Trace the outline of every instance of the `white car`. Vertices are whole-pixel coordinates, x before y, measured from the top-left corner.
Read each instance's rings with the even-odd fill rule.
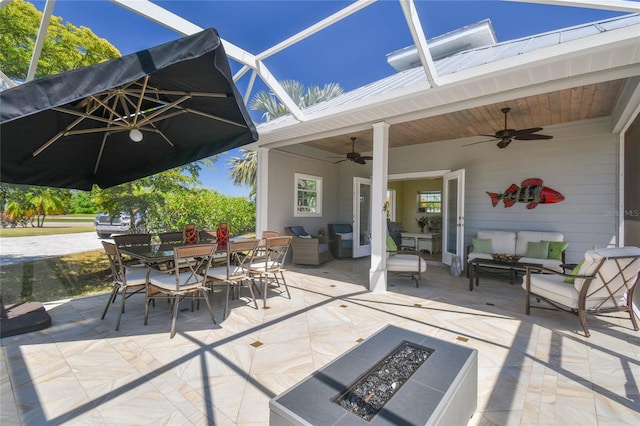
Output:
[[[99,238],[108,238],[113,234],[123,234],[131,232],[131,219],[130,214],[122,213],[118,216],[112,218],[108,213],[102,213],[95,216],[94,223],[96,230],[96,232]],[[136,215],[135,230],[137,232],[144,232],[144,224],[140,215]]]

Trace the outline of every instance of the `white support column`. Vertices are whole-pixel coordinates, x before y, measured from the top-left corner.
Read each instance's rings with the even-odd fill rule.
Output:
[[[35,77],[38,62],[41,55],[43,45],[46,37],[49,24],[55,3],[55,0],[47,0],[45,6],[33,51],[30,64],[27,75],[26,81],[32,81]]]
[[[369,291],[376,293],[387,291],[386,246],[386,235],[387,231],[386,214],[383,209],[385,205],[387,188],[388,166],[389,124],[385,122],[373,123],[373,150],[371,196],[372,203],[371,210],[372,229],[371,242],[371,263],[369,283]]]
[[[257,150],[257,169],[256,173],[257,179],[256,192],[256,238],[258,238],[262,235],[262,231],[268,229],[268,176],[269,154],[269,148],[259,147]]]

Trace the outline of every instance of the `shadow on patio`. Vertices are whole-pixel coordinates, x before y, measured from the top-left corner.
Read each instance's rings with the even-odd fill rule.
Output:
[[[277,288],[270,289],[267,309],[255,310],[246,295],[232,304],[230,317],[221,322],[223,298],[216,292],[214,308],[219,325],[212,325],[206,309],[184,309],[179,313],[176,338],[169,340],[169,305],[162,303],[151,309],[148,327],[143,325],[143,298],[130,298],[119,332],[114,332],[115,309],[111,309],[104,321],[99,320],[107,295],[82,298],[48,306],[55,325],[45,331],[2,339],[2,424],[143,424],[154,423],[191,424],[268,424],[268,400],[284,391],[385,326],[391,324],[479,350],[479,384],[478,409],[469,424],[528,424],[553,423],[576,424],[640,424],[640,334],[631,330],[628,319],[614,317],[588,318],[593,337],[587,339],[575,332],[581,328],[575,316],[548,310],[534,310],[531,316],[524,315],[524,293],[518,285],[484,279],[476,290],[468,292],[468,279],[451,277],[447,267],[432,264],[418,289],[409,278],[390,275],[390,291],[384,294],[370,294],[364,285],[368,276],[368,259],[344,261],[333,261],[319,268],[291,268],[286,272],[292,297],[291,301]]]

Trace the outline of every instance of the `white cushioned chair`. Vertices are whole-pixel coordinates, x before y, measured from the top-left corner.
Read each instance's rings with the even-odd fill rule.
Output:
[[[526,314],[529,315],[531,306],[530,299],[544,300],[556,308],[577,314],[586,336],[590,336],[586,321],[586,313],[596,314],[619,311],[625,312],[629,314],[634,330],[639,330],[633,309],[633,293],[640,277],[640,247],[621,247],[587,251],[583,261],[569,275],[545,268],[528,267],[525,279],[522,286],[526,294]]]
[[[415,282],[417,287],[419,287],[419,282],[423,273],[425,273],[427,269],[427,262],[420,256],[419,252],[407,250],[405,250],[398,252],[397,247],[392,237],[388,235],[387,238],[387,256],[386,263],[387,271],[390,272],[405,274],[410,275]]]

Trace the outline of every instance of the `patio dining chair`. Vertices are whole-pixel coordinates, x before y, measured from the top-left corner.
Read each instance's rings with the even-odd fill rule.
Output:
[[[162,244],[182,244],[184,235],[182,231],[169,231],[167,232],[159,233],[158,236]]]
[[[128,234],[114,235],[113,239],[115,243],[119,248],[124,247],[129,247],[149,245],[151,244],[151,239],[152,237],[150,233],[134,233],[132,234]],[[146,267],[147,265],[135,259],[125,261],[125,264],[129,267]]]
[[[109,242],[103,241],[102,243],[110,264],[113,288],[101,317],[103,321],[109,308],[116,300],[119,293],[121,294],[121,303],[115,327],[115,331],[119,330],[122,314],[125,310],[125,302],[131,296],[138,293],[143,294],[150,275],[155,275],[157,272],[148,268],[128,268],[123,261],[117,245]]]
[[[266,309],[266,305],[267,291],[270,280],[275,280],[276,285],[280,286],[280,278],[286,290],[288,298],[292,299],[284,275],[285,270],[284,265],[288,250],[291,244],[292,236],[277,236],[279,237],[265,238],[263,248],[267,255],[255,260],[250,265],[250,274],[252,278],[259,278],[262,291],[263,301],[263,308]]]
[[[216,244],[199,244],[175,247],[174,252],[174,268],[173,273],[157,274],[150,276],[146,287],[145,320],[143,324],[147,325],[149,306],[152,300],[159,298],[166,298],[172,302],[172,314],[170,338],[175,337],[177,317],[181,300],[187,297],[191,298],[193,311],[193,300],[205,300],[213,323],[216,323],[214,314],[209,295],[210,288],[206,284],[208,274],[213,255],[216,249]],[[180,265],[187,265],[186,268]]]
[[[257,251],[260,240],[255,239],[232,241],[227,244],[226,257],[226,261],[224,266],[217,266],[208,270],[208,284],[212,287],[216,285],[226,285],[226,292],[223,319],[225,319],[228,313],[229,298],[232,293],[235,297],[239,297],[239,291],[243,283],[247,283],[256,309],[258,309],[257,303],[250,275],[250,266]]]

